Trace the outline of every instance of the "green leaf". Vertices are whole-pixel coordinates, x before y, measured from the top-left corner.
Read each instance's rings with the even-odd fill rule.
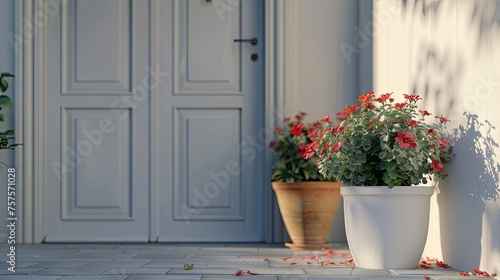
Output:
[[[389,161],[391,162],[387,162],[386,166],[386,170],[390,171],[389,172],[391,171],[395,171],[397,168],[397,163],[394,161]]]
[[[15,75],[11,73],[6,72],[2,72],[0,75],[0,79],[6,77],[14,77]]]
[[[5,95],[1,95],[0,98],[0,108],[11,108],[12,106],[12,105],[11,101],[9,97]]]
[[[398,172],[395,170],[392,170],[388,171],[389,176],[392,180],[396,180],[398,177]]]
[[[0,88],[1,92],[5,92],[7,90],[8,86],[8,85],[7,81],[6,81],[2,79],[0,79]]]
[[[384,160],[387,154],[387,152],[385,151],[381,151],[383,152],[380,152],[378,156],[379,156],[379,158],[383,160],[383,158]]]

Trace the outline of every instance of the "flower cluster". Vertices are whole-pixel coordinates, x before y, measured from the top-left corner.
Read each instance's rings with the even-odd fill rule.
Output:
[[[314,155],[315,151],[310,148],[306,149],[311,142],[308,136],[312,137],[311,132],[320,130],[321,126],[320,122],[315,122],[304,126],[303,119],[308,114],[304,112],[300,112],[292,117],[288,117],[283,120],[283,125],[276,127],[275,132],[276,136],[276,140],[272,140],[269,145],[276,157],[272,170],[272,182],[285,182],[316,181],[320,181],[327,180],[319,172]]]
[[[423,99],[416,95],[404,95],[405,102],[395,103],[391,92],[375,97],[373,91],[358,97],[359,104],[349,105],[337,114],[340,122],[333,124],[330,116],[322,120],[328,124],[326,129],[311,133],[311,143],[306,147],[306,151],[314,151],[318,157],[317,164],[322,175],[333,177],[347,185],[357,186],[370,185],[387,185],[391,188],[395,186],[409,186],[424,183],[434,175],[445,179],[444,164],[451,160],[452,149],[451,144],[445,137],[441,130],[449,120],[442,116],[435,116],[439,124],[428,124],[425,119],[432,114],[425,110],[418,110],[417,102]],[[310,158],[311,153],[307,153],[305,158]]]

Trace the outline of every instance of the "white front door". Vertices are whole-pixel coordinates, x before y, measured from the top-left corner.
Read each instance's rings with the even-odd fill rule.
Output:
[[[263,150],[270,134],[264,129],[263,1],[249,0],[127,0],[63,0],[59,15],[50,18],[47,25],[46,64],[45,128],[44,134],[45,160],[39,166],[44,173],[44,230],[46,242],[80,242],[233,241],[260,241],[262,237],[262,196]],[[255,45],[233,41],[254,37],[259,41]]]
[[[169,82],[159,84],[160,105],[161,109],[159,127],[160,150],[159,159],[161,173],[159,177],[160,188],[159,241],[262,241],[262,192],[263,152],[269,136],[264,129],[264,58],[263,54],[264,2],[259,0],[193,0],[179,1],[160,1],[159,14],[159,36],[158,53],[161,72],[173,74]],[[257,38],[256,44],[234,42],[235,39],[246,39]]]

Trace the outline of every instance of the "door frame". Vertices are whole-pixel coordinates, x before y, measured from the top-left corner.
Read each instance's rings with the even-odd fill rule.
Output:
[[[46,27],[49,17],[57,16],[59,11],[54,15],[53,10],[44,10],[42,4],[53,5],[63,3],[68,0],[15,0],[15,53],[15,71],[14,96],[15,100],[14,115],[16,139],[24,144],[15,150],[15,165],[17,169],[18,181],[17,201],[21,202],[17,210],[19,221],[17,235],[18,243],[40,243],[44,241],[45,226],[44,215],[44,175],[43,164],[45,157],[45,139],[44,134],[47,124],[43,117],[45,104],[47,63],[46,62]],[[293,73],[293,60],[290,60],[293,46],[293,19],[294,1],[280,0],[265,0],[265,125],[273,130],[278,119],[286,115],[286,93],[291,84]],[[262,186],[264,207],[263,215],[264,231],[262,236],[265,242],[281,242],[285,235],[278,208],[270,185]],[[150,241],[154,242],[158,232],[159,218],[156,214],[157,201],[159,189],[157,156],[150,156],[150,208]],[[272,161],[271,150],[265,149],[264,182],[270,182]],[[150,133],[152,147],[156,147],[157,130],[153,129]],[[154,11],[157,4],[159,0],[149,0],[150,11]],[[149,23],[152,27],[158,17],[156,13],[152,12]],[[150,41],[150,53],[156,53],[158,49],[155,43]],[[151,103],[158,99],[158,91],[151,91]],[[151,107],[151,115],[157,114],[157,108]],[[292,61],[291,65],[286,61]],[[154,123],[156,118],[151,119]]]

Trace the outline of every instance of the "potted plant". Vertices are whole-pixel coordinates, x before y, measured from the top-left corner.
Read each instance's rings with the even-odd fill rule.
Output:
[[[390,92],[377,97],[371,92],[358,97],[359,103],[345,107],[341,112],[337,113],[339,120],[336,124],[330,123],[322,133],[314,137],[306,150],[315,152],[319,156],[318,165],[321,175],[332,176],[345,184],[340,193],[344,199],[344,209],[347,239],[356,265],[365,268],[388,269],[408,269],[417,267],[422,254],[427,236],[430,202],[434,189],[428,186],[416,186],[422,184],[426,184],[433,178],[445,178],[444,164],[451,160],[452,147],[441,130],[448,120],[442,116],[432,116],[427,110],[419,110],[417,103],[421,98],[417,95],[404,95],[404,102],[396,104]],[[437,125],[426,123],[427,118],[438,119]]]
[[[5,72],[0,74],[0,110],[7,108],[11,108],[12,104],[11,100],[7,95],[3,94],[7,91],[8,87],[8,82],[4,79],[10,77],[14,77],[14,75],[10,73]],[[0,133],[0,150],[9,149],[13,150],[15,146],[20,145],[12,143],[14,140],[14,130],[8,130]],[[4,122],[4,114],[0,113],[0,122]]]
[[[283,125],[275,128],[276,140],[271,141],[269,145],[277,159],[272,168],[272,186],[276,194],[280,210],[284,223],[293,243],[284,243],[289,248],[306,248],[311,249],[327,247],[331,245],[327,241],[335,219],[340,201],[340,183],[333,182],[330,176],[325,177],[319,173],[316,163],[316,158],[312,154],[305,159],[307,152],[305,148],[312,141],[307,137],[319,132],[322,125],[319,121],[312,124],[304,125],[303,120],[307,113],[301,112],[293,117],[283,119]]]

